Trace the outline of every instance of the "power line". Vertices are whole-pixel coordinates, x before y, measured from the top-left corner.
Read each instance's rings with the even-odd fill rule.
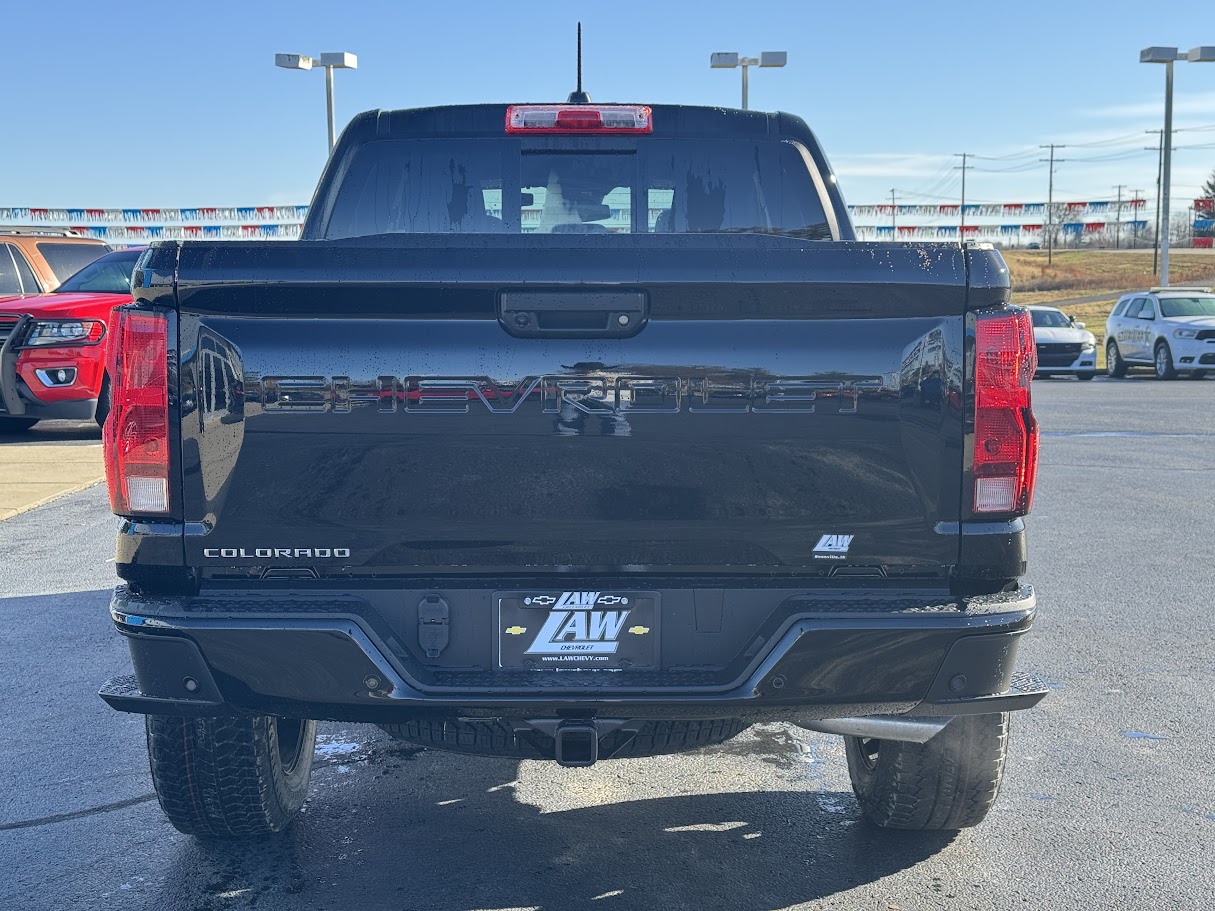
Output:
[[[1112,153],[1107,155],[1092,156],[1075,158],[1070,161],[1076,162],[1097,162],[1125,160],[1131,158],[1141,156],[1144,151],[1140,149]],[[1155,149],[1149,149],[1151,152]]]
[[[1002,168],[987,168],[970,166],[975,170],[987,173],[1017,173],[1036,169],[1040,159],[1037,161],[1029,162]]]
[[[1095,140],[1087,142],[1071,142],[1068,147],[1079,148],[1096,148],[1114,146],[1121,144],[1126,144],[1137,140],[1140,134],[1136,133],[1131,133],[1100,140]]]
[[[973,154],[970,156],[978,159],[992,161],[1006,161],[1032,157],[1038,154],[1036,151],[1032,151],[1010,153],[1005,155],[1000,155],[994,156]]]

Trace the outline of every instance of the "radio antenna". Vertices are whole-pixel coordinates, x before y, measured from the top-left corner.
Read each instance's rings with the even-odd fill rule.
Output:
[[[583,91],[582,70],[582,33],[581,22],[578,22],[577,29],[577,90],[569,95],[567,101],[572,104],[589,104],[591,99],[588,94]]]

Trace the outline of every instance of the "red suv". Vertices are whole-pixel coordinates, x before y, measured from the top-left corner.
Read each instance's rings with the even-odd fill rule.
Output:
[[[133,248],[106,254],[75,273],[49,294],[0,297],[0,432],[23,431],[43,419],[95,420],[102,424],[109,409],[109,384],[105,374],[105,347],[112,308],[131,301],[131,274],[142,250]]]

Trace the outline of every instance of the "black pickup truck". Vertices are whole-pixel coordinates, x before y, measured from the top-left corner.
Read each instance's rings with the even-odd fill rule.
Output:
[[[1027,312],[1009,305],[1009,274],[998,252],[980,245],[857,242],[834,175],[808,127],[792,115],[691,107],[583,104],[462,106],[362,113],[346,128],[321,177],[300,243],[155,243],[136,266],[134,304],[119,311],[111,355],[112,409],[105,436],[112,507],[121,518],[112,617],[129,644],[135,674],[110,680],[100,694],[114,709],[145,714],[152,774],[162,808],[182,832],[239,837],[281,830],[306,798],[317,719],[375,723],[395,737],[441,749],[556,761],[566,766],[685,750],[723,741],[762,720],[845,736],[849,768],[863,813],[877,825],[921,829],[973,826],[987,814],[1001,782],[1010,712],[1037,704],[1046,689],[1014,662],[1036,608],[1026,572],[1025,528],[1037,463],[1037,427],[1029,404],[1036,349]]]

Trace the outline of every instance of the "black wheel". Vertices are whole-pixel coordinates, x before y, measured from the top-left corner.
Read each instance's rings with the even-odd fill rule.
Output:
[[[110,411],[112,403],[110,384],[108,376],[104,376],[98,400],[95,416],[95,420],[99,427],[103,427]]]
[[[13,434],[22,433],[30,429],[37,423],[37,419],[16,417],[0,417],[0,434]]]
[[[394,738],[446,751],[524,759],[554,759],[553,738],[529,731],[517,732],[509,724],[496,719],[423,720],[381,725],[382,729]],[[750,725],[738,719],[682,721],[655,720],[643,722],[636,731],[617,730],[602,737],[599,746],[599,754],[602,759],[651,756],[687,751],[723,742],[737,735]]]
[[[1127,373],[1127,363],[1122,359],[1116,342],[1112,339],[1107,343],[1106,350],[1106,354],[1107,372],[1109,376],[1117,378],[1125,377]]]
[[[955,717],[942,731],[924,744],[845,737],[846,752],[852,785],[866,819],[879,827],[924,830],[952,830],[980,824],[996,800],[1003,774],[1007,745],[1008,713]]]
[[[1085,381],[1089,381],[1094,379],[1097,373],[1089,371],[1091,372],[1081,372],[1076,374],[1078,380]]]
[[[1157,342],[1154,352],[1154,368],[1156,378],[1160,380],[1174,380],[1177,375],[1173,362],[1171,352],[1166,342]]]
[[[186,834],[224,838],[263,836],[285,829],[306,799],[313,760],[316,732],[316,722],[263,716],[224,718],[186,718],[162,716],[146,716],[147,743],[152,777],[160,806],[174,827]]]

